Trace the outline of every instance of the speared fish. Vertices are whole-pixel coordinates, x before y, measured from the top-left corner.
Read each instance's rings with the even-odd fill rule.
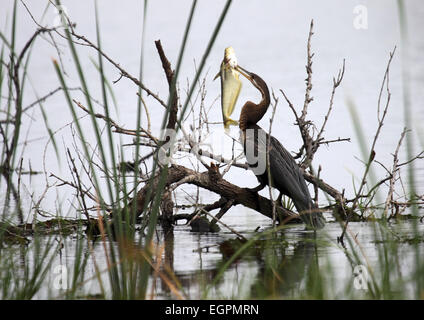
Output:
[[[237,65],[237,60],[234,49],[231,47],[227,47],[224,54],[224,58],[221,64],[220,71],[215,77],[214,80],[219,77],[221,78],[221,104],[222,114],[224,123],[224,127],[227,131],[230,125],[238,125],[238,122],[230,118],[230,117],[233,112],[241,89],[242,83],[239,77],[239,73],[236,69]]]

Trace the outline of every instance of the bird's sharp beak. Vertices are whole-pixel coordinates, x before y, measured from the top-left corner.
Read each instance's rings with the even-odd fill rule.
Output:
[[[235,69],[239,72],[250,81],[252,81],[252,77],[250,72],[238,65],[237,65]]]

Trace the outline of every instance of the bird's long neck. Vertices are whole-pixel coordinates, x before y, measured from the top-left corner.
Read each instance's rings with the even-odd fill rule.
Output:
[[[258,84],[254,84],[261,93],[262,97],[261,101],[258,104],[248,101],[243,107],[240,115],[239,126],[241,130],[245,130],[249,124],[255,124],[260,121],[265,114],[269,106],[270,102],[270,97],[268,88],[265,82],[260,78],[256,75]]]
[[[260,121],[267,111],[268,108],[270,104],[270,97],[268,88],[265,82],[262,81],[262,85],[257,87],[261,93],[262,97],[261,101],[257,105],[255,109],[254,116],[252,123],[256,123]]]

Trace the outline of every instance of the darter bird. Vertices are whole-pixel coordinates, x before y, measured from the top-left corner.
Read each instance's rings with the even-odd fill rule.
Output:
[[[249,80],[260,92],[262,97],[259,103],[248,101],[243,105],[239,120],[239,125],[244,152],[250,169],[254,172],[260,184],[254,191],[258,191],[269,185],[279,190],[281,200],[281,195],[285,195],[291,198],[300,216],[306,225],[310,228],[317,229],[322,228],[325,224],[325,219],[315,203],[312,200],[301,170],[291,155],[275,137],[271,136],[267,133],[257,124],[265,114],[270,104],[270,96],[268,87],[264,80],[256,74],[248,71],[236,64],[229,67],[236,70]],[[233,86],[230,82],[222,81],[222,93],[226,92],[230,96],[238,96],[240,90]],[[224,114],[224,104],[223,108],[224,124],[227,118],[228,114]],[[233,111],[235,105],[231,105],[231,108],[225,109],[225,111]],[[231,73],[227,69],[225,73]],[[236,91],[231,94],[232,90]]]

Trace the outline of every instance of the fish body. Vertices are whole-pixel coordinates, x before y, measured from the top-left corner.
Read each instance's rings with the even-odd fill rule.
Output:
[[[242,83],[239,77],[239,72],[235,68],[237,65],[237,61],[234,50],[231,46],[225,49],[224,59],[221,64],[220,71],[215,78],[220,77],[221,81],[221,104],[222,114],[224,123],[224,127],[227,131],[230,125],[238,125],[238,122],[230,118],[230,117],[233,112],[241,89]]]

